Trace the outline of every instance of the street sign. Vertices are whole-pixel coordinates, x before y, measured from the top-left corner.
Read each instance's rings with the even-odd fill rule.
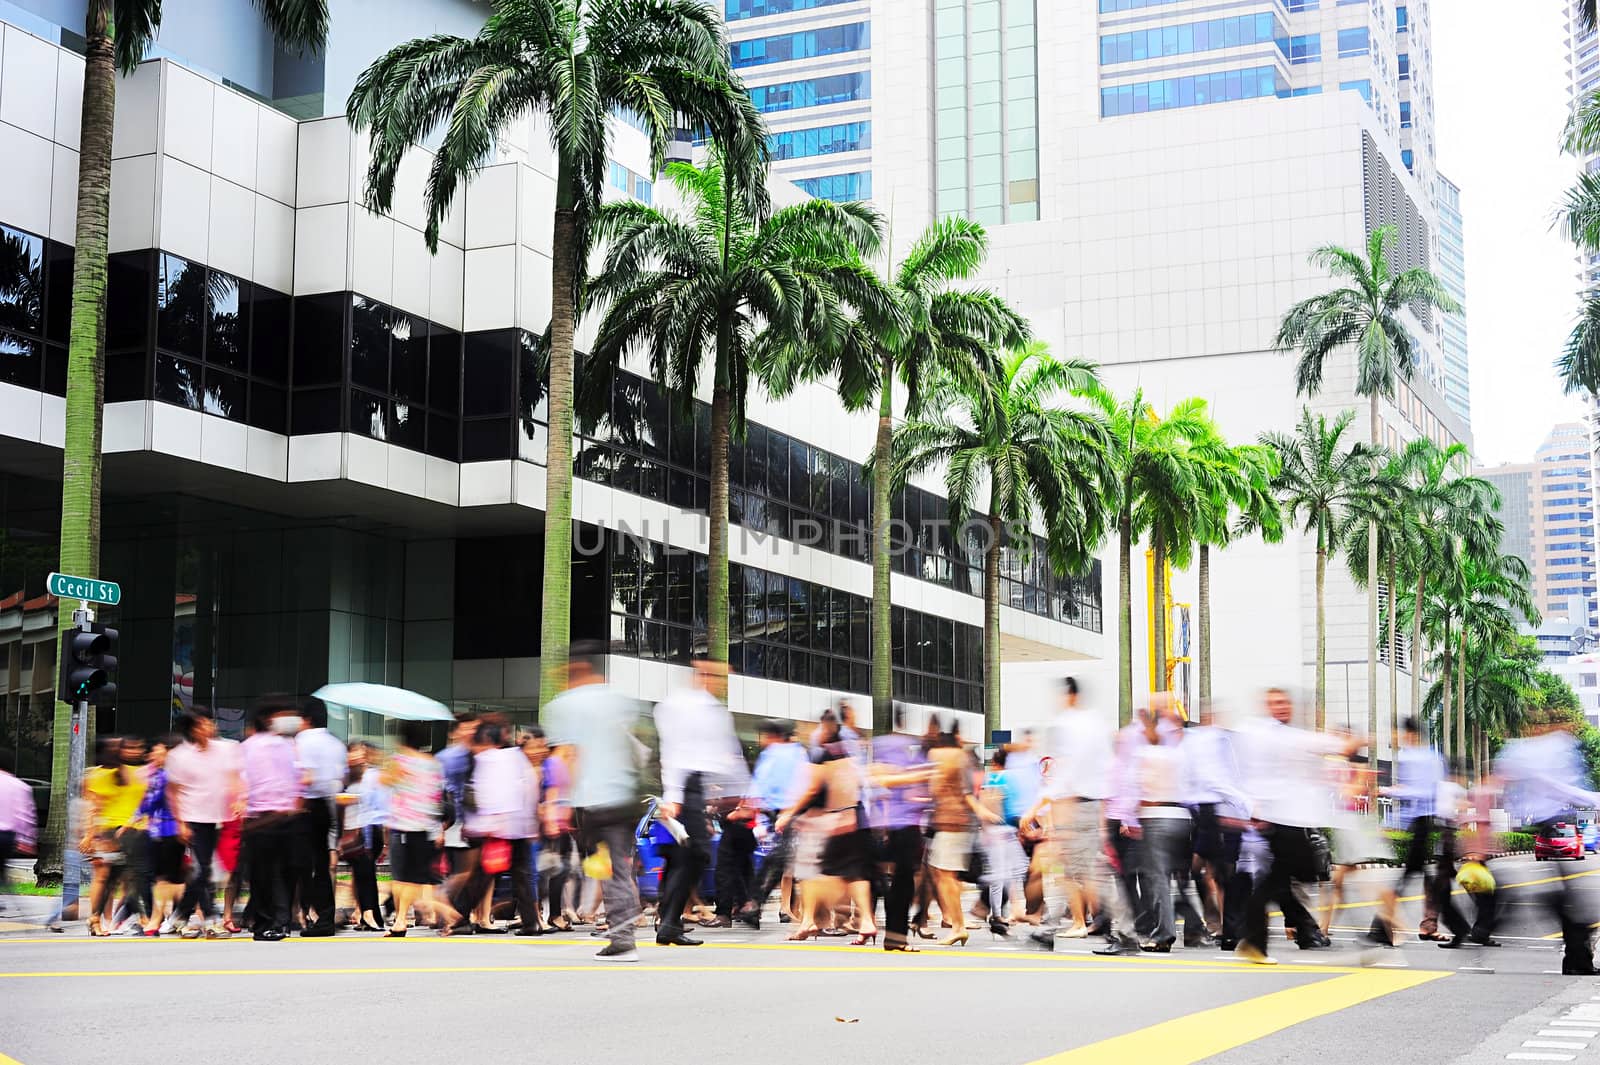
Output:
[[[74,599],[82,601],[115,605],[120,602],[121,594],[120,586],[113,582],[52,572],[47,576],[47,590],[59,599]]]

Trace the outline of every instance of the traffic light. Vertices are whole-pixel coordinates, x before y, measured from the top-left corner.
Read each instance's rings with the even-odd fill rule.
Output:
[[[117,667],[116,651],[118,638],[118,631],[98,623],[92,623],[89,630],[69,630],[62,633],[58,690],[58,699],[71,705],[83,699],[93,705],[102,706],[115,704],[117,690],[114,678]]]

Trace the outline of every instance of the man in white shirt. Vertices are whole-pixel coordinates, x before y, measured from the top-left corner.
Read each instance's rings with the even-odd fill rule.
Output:
[[[212,881],[213,860],[221,826],[243,814],[242,756],[237,742],[217,736],[214,721],[208,708],[197,706],[179,719],[178,728],[186,741],[169,752],[164,766],[167,778],[167,801],[175,819],[186,827],[196,870],[175,913],[178,920],[187,920],[183,938],[215,938],[227,936],[216,922],[215,890]]]
[[[1137,953],[1138,941],[1132,936],[1133,922],[1127,901],[1115,890],[1104,853],[1103,807],[1109,790],[1108,777],[1113,755],[1113,734],[1089,709],[1079,706],[1079,686],[1070,676],[1063,681],[1062,707],[1048,729],[1047,751],[1051,761],[1040,806],[1048,802],[1051,812],[1051,839],[1058,852],[1065,877],[1081,885],[1087,906],[1097,914],[1097,920],[1106,930],[1107,946],[1094,951],[1101,954]],[[1053,951],[1056,927],[1048,927],[1029,937],[1032,944]]]
[[[1218,944],[1222,950],[1233,951],[1243,934],[1243,915],[1251,885],[1249,878],[1238,873],[1242,831],[1239,823],[1248,816],[1250,801],[1240,785],[1232,734],[1215,724],[1215,715],[1209,704],[1201,704],[1199,723],[1185,731],[1187,797],[1194,815],[1194,850],[1210,880],[1210,895],[1217,910]]]
[[[1278,903],[1287,925],[1295,929],[1302,948],[1319,943],[1312,935],[1319,928],[1294,893],[1292,883],[1316,878],[1316,858],[1311,834],[1329,822],[1331,790],[1325,785],[1324,760],[1331,755],[1348,755],[1366,744],[1364,738],[1292,728],[1293,704],[1285,690],[1273,688],[1266,693],[1267,716],[1246,733],[1248,760],[1247,784],[1253,799],[1252,815],[1270,846],[1272,861],[1268,873],[1258,878],[1246,904],[1244,937],[1235,950],[1242,958],[1260,964],[1277,964],[1267,953],[1268,938],[1267,907],[1270,902]]]
[[[296,762],[302,774],[303,807],[299,817],[299,852],[296,856],[301,906],[306,918],[302,937],[326,937],[334,935],[334,892],[332,876],[332,853],[335,798],[342,788],[347,770],[347,747],[327,730],[327,708],[320,700],[312,699],[307,703],[303,717],[304,728],[294,737]]]
[[[703,942],[683,933],[682,912],[710,860],[710,831],[706,813],[707,800],[733,800],[743,795],[749,773],[734,729],[732,715],[723,701],[727,688],[728,664],[697,658],[691,685],[668,697],[656,707],[655,716],[659,736],[663,799],[659,812],[681,822],[688,836],[676,849],[658,907],[660,918],[656,941],[660,945],[697,946]]]

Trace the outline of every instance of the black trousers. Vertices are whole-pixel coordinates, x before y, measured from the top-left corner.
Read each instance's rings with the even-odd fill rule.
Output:
[[[247,863],[250,892],[245,921],[257,932],[269,929],[287,931],[291,922],[290,906],[292,892],[290,886],[291,854],[298,844],[301,814],[270,813],[246,818],[242,828],[243,863]]]
[[[195,862],[195,874],[186,887],[185,892],[176,910],[178,921],[185,921],[198,909],[203,920],[210,921],[216,916],[215,888],[212,882],[212,867],[220,828],[216,824],[187,822],[191,834],[190,847]]]
[[[703,784],[699,773],[691,773],[686,781],[679,819],[687,833],[687,839],[676,847],[661,894],[658,909],[659,921],[658,940],[683,933],[682,913],[710,860],[710,833],[705,811]]]
[[[1237,942],[1243,937],[1245,909],[1252,885],[1249,876],[1238,872],[1242,832],[1222,826],[1215,804],[1201,804],[1195,808],[1195,850],[1198,857],[1209,867],[1220,896],[1217,907],[1221,917],[1222,938]]]
[[[334,892],[330,862],[329,835],[332,823],[332,808],[327,798],[309,798],[297,821],[297,846],[294,858],[300,905],[305,915],[308,928],[330,929],[334,928]],[[314,910],[316,915],[313,922],[309,914]]]
[[[565,904],[566,887],[578,868],[578,848],[574,832],[563,832],[542,841],[542,853],[553,854],[557,863],[549,874],[543,893],[547,903],[549,921],[553,922],[562,915]]]
[[[377,862],[383,848],[384,832],[382,826],[371,826],[364,830],[367,844],[365,851],[349,859],[355,897],[357,905],[357,924],[365,913],[378,914],[380,903],[376,872]]]
[[[1469,934],[1472,928],[1455,904],[1453,896],[1453,885],[1456,873],[1456,836],[1454,827],[1445,826],[1441,832],[1441,845],[1440,860],[1435,876],[1427,885],[1427,893],[1439,915],[1453,936],[1462,937]]]
[[[885,858],[892,867],[887,891],[884,900],[886,945],[905,945],[909,932],[909,916],[916,892],[916,876],[923,862],[924,840],[921,828],[916,825],[891,829],[887,832]]]
[[[1119,869],[1118,879],[1135,921],[1134,931],[1140,936],[1150,936],[1157,926],[1157,914],[1154,892],[1157,887],[1143,871],[1139,850],[1139,842],[1122,834],[1120,820],[1107,818],[1107,831],[1117,858]],[[1109,919],[1109,907],[1102,904],[1102,912],[1094,915],[1094,922],[1098,925]]]
[[[532,887],[532,849],[529,839],[507,841],[511,848],[510,880],[518,917],[525,928],[534,928],[539,923],[537,898]],[[472,871],[450,897],[451,906],[463,915],[463,921],[470,921],[470,914],[490,888],[497,874],[484,872],[480,856],[473,862]],[[477,840],[474,848],[481,847],[483,840]]]
[[[8,884],[8,864],[16,848],[16,838],[14,833],[10,831],[2,831],[0,835],[0,889],[4,889]]]
[[[1293,882],[1316,879],[1316,857],[1310,837],[1312,829],[1275,824],[1268,826],[1267,838],[1272,856],[1272,866],[1265,876],[1259,877],[1247,901],[1243,941],[1266,954],[1268,939],[1267,910],[1269,903],[1276,902],[1282,911],[1286,924],[1298,931],[1314,927],[1315,922],[1293,891]]]
[[[764,906],[767,899],[779,885],[788,868],[792,857],[796,829],[792,823],[778,837],[759,870],[752,888],[751,899],[758,909]],[[775,831],[774,825],[780,811],[772,810],[764,814],[769,831]],[[787,909],[787,900],[781,900],[782,908]]]
[[[754,868],[753,857],[758,845],[752,827],[748,822],[731,820],[725,815],[720,821],[722,833],[717,847],[715,872],[716,892],[716,911],[719,916],[732,917],[751,899]]]

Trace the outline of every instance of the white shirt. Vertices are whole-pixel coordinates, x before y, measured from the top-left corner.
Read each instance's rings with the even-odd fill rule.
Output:
[[[303,796],[307,798],[327,798],[338,794],[342,788],[348,767],[347,747],[325,728],[307,728],[298,733],[295,738],[296,763],[298,768],[310,778],[303,786]]]
[[[1600,795],[1583,787],[1587,776],[1578,743],[1569,732],[1552,731],[1539,736],[1515,740],[1505,745],[1496,761],[1496,772],[1505,782],[1507,806],[1524,824],[1533,825],[1569,815],[1575,808],[1600,805]]]
[[[1186,774],[1185,789],[1186,801],[1194,805],[1213,804],[1227,808],[1218,812],[1223,816],[1246,817],[1250,808],[1250,799],[1239,784],[1239,772],[1230,732],[1215,726],[1195,726],[1185,730],[1183,744],[1186,756],[1185,765]]]
[[[1186,806],[1175,805],[1183,801],[1185,794],[1184,781],[1187,756],[1184,743],[1159,742],[1138,747],[1132,754],[1136,784],[1140,803],[1164,803],[1173,805],[1140,806],[1138,816],[1142,819],[1188,819],[1190,814]]]
[[[1338,737],[1291,727],[1270,718],[1258,719],[1239,734],[1247,756],[1246,785],[1253,798],[1252,815],[1261,821],[1295,827],[1323,827],[1330,822],[1332,814],[1332,791],[1325,760],[1328,755],[1340,752],[1344,746]]]
[[[675,803],[683,802],[685,784],[690,774],[699,772],[707,789],[720,788],[732,795],[742,795],[749,779],[747,766],[735,732],[731,713],[725,705],[701,688],[687,688],[668,697],[655,708],[655,716],[660,742],[660,758],[664,800]]]
[[[1061,710],[1049,727],[1046,744],[1051,763],[1045,785],[1046,793],[1052,799],[1078,798],[1103,801],[1109,794],[1109,773],[1113,757],[1113,733],[1102,725],[1093,712],[1082,708]]]

